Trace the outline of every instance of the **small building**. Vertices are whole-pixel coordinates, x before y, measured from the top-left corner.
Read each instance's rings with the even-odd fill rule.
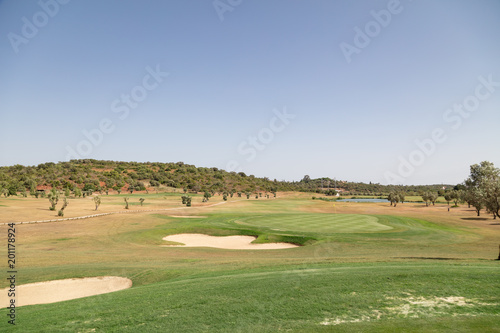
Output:
[[[46,191],[50,191],[52,188],[52,186],[48,185],[39,185],[36,187],[36,191],[39,193],[46,192]]]

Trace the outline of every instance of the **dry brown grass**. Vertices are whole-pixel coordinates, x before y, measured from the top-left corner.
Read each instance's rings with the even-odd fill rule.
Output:
[[[231,198],[224,205],[221,197],[216,196],[204,205],[199,197],[194,200],[194,206],[188,209],[182,206],[178,197],[158,198],[146,198],[147,206],[130,206],[134,210],[166,209],[179,208],[175,210],[124,214],[116,214],[81,220],[17,225],[17,243],[19,260],[23,267],[63,267],[67,265],[79,265],[84,271],[88,265],[119,266],[130,266],[132,261],[143,260],[138,264],[152,267],[187,268],[186,260],[204,261],[203,270],[244,265],[264,265],[273,263],[302,262],[307,259],[348,262],[386,260],[399,256],[423,257],[428,256],[457,257],[469,260],[497,258],[500,239],[500,225],[489,216],[483,216],[487,220],[476,219],[475,212],[465,206],[454,208],[448,213],[446,204],[427,207],[423,204],[413,203],[400,204],[394,208],[385,203],[338,203],[310,200],[310,195],[293,193],[280,194],[278,199],[259,199],[259,203],[255,204],[256,199]],[[166,249],[159,246],[164,235],[158,235],[158,243],[146,243],[132,237],[146,230],[155,230],[160,224],[168,225],[169,219],[158,219],[150,214],[206,216],[225,212],[233,214],[240,212],[272,212],[283,209],[290,213],[294,210],[305,212],[353,214],[390,215],[417,218],[467,231],[463,241],[458,243],[428,246],[423,242],[421,249],[413,247],[394,253],[389,243],[373,240],[355,244],[344,243],[306,247],[295,250],[256,255],[252,252],[241,252],[236,256],[230,251],[190,249]],[[48,199],[2,199],[0,201],[2,214],[1,221],[5,222],[56,218],[55,213],[48,210]],[[95,213],[92,199],[72,199],[65,217],[87,215]],[[104,197],[98,212],[123,212],[122,197]],[[5,244],[8,226],[2,224],[0,231]],[[110,271],[104,270],[98,274],[118,274],[122,271]],[[46,273],[57,278],[67,277],[58,273]],[[29,282],[44,280],[32,275]],[[194,219],[181,219],[187,223]]]

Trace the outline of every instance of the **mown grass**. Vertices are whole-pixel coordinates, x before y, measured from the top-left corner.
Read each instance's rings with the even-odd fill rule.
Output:
[[[334,216],[331,203],[311,202],[310,198],[295,197],[276,200],[237,200],[218,206],[193,208],[182,213],[207,216],[198,218],[177,218],[162,214],[117,214],[87,220],[18,226],[19,283],[78,277],[113,275],[131,278],[135,286],[124,291],[54,304],[19,307],[17,327],[7,326],[6,309],[0,310],[0,327],[22,332],[153,332],[274,332],[284,330],[299,332],[346,331],[473,331],[480,332],[500,330],[500,268],[485,247],[499,234],[493,226],[485,230],[478,224],[470,228],[462,218],[470,216],[451,215],[428,209],[419,210],[412,206],[391,207],[369,204],[347,204],[336,207],[342,212]],[[161,248],[165,235],[185,232],[198,232],[213,235],[254,235],[258,242],[287,241],[305,246],[283,250],[227,250],[207,248]],[[454,305],[426,307],[409,303],[409,297],[429,299],[452,296],[470,300],[467,306]],[[146,200],[154,204],[166,199],[146,196]],[[393,216],[405,210],[413,216]],[[359,212],[354,215],[346,215],[348,209]],[[414,212],[425,212],[425,219]]]
[[[437,329],[426,322],[430,320],[451,331],[472,330],[481,332],[499,329],[498,322],[500,311],[500,272],[496,266],[489,264],[460,265],[435,263],[377,263],[312,265],[304,263],[301,267],[278,265],[272,269],[238,270],[221,275],[216,273],[201,274],[188,278],[175,278],[165,282],[156,283],[114,293],[54,304],[22,307],[19,311],[17,330],[25,332],[74,332],[78,331],[115,332],[152,332],[156,331],[177,332],[275,332],[280,330],[305,331],[382,331],[390,328],[401,330],[405,328]],[[432,300],[436,298],[459,297],[464,299],[467,305],[448,304],[444,306],[428,306],[410,303],[411,299]]]
[[[375,216],[351,214],[274,214],[270,215],[258,216],[240,219],[245,224],[269,228],[271,230],[281,230],[301,232],[310,232],[331,234],[332,233],[345,233],[368,232],[374,232],[391,229],[391,227],[378,223],[378,219]]]

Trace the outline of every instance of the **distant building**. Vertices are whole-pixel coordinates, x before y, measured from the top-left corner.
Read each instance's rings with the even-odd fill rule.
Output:
[[[38,185],[36,188],[36,192],[40,193],[44,192],[49,191],[52,189],[52,186],[46,185]]]

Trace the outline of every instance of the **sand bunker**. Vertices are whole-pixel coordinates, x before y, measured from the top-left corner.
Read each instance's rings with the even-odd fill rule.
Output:
[[[169,217],[180,218],[207,218],[207,216],[196,216],[180,215],[169,215]]]
[[[96,295],[108,293],[132,287],[132,281],[126,278],[120,277],[106,276],[104,277],[98,277],[75,279],[67,279],[42,282],[20,285],[16,286],[16,306],[53,303],[68,300]],[[10,301],[7,297],[7,292],[8,288],[0,290],[0,307],[7,307]]]
[[[247,250],[249,249],[253,250],[258,249],[284,249],[297,247],[297,245],[286,243],[250,244],[257,238],[250,236],[226,236],[222,237],[216,236],[212,236],[201,234],[178,234],[176,235],[171,235],[163,238],[163,240],[186,244],[184,245],[162,245],[169,247],[209,247],[225,249],[243,249]]]

